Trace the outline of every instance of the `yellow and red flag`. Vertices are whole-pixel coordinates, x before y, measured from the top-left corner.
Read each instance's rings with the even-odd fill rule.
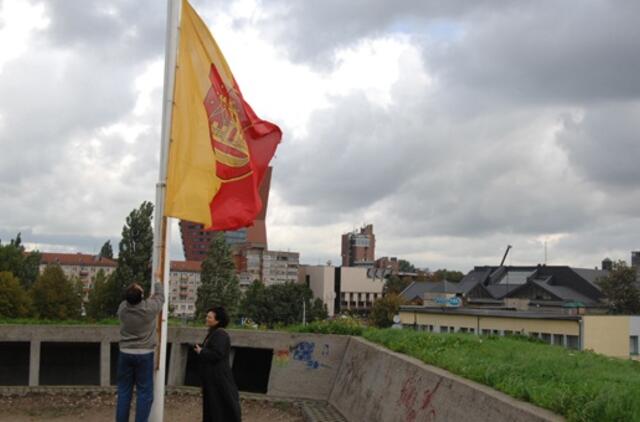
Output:
[[[270,161],[282,136],[280,129],[274,124],[260,119],[244,99],[227,63],[215,41],[204,23],[187,1],[183,0],[174,95],[171,136],[167,173],[167,185],[164,215],[203,224],[210,230],[232,230],[251,225],[262,206],[258,189]]]

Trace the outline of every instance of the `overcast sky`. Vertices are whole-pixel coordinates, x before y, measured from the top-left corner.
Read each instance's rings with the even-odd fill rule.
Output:
[[[267,225],[270,249],[299,251],[302,263],[340,262],[340,235],[365,223],[374,224],[377,256],[399,256],[421,267],[469,270],[475,265],[498,264],[508,243],[514,246],[507,262],[514,265],[543,263],[546,240],[549,264],[596,267],[604,257],[629,260],[630,250],[640,250],[640,27],[640,2],[572,1],[325,0],[321,1],[266,0],[193,1],[224,53],[247,100],[261,117],[281,126],[285,135],[275,158]],[[158,171],[166,5],[164,1],[0,0],[0,237],[5,243],[20,230],[29,247],[46,251],[77,251],[95,254],[108,238],[116,249],[125,216],[144,200],[153,200]],[[179,232],[172,228],[172,257],[182,259]]]

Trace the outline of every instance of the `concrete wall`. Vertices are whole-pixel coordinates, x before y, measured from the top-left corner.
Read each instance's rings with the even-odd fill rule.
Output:
[[[583,330],[584,334],[583,343],[583,349],[593,350],[594,352],[616,357],[629,358],[629,331],[630,327],[629,316],[617,316],[606,315],[602,316],[583,316]]]
[[[283,397],[297,397],[322,400],[327,400],[349,340],[348,336],[305,334],[267,331],[229,330],[232,341],[232,347],[262,348],[274,350],[269,380],[267,395]],[[169,339],[175,344],[201,342],[206,334],[205,329],[185,328],[172,328]],[[170,376],[171,385],[181,385],[179,379],[172,380]],[[175,356],[175,361],[181,361],[182,357]],[[186,353],[183,347],[180,353]],[[179,367],[174,372],[179,373]]]
[[[351,338],[341,368],[328,401],[350,421],[404,421],[411,422],[436,420],[451,421],[527,421],[562,420],[557,415],[529,404],[518,401],[492,389],[453,375],[445,371],[425,364],[417,360],[388,350],[359,338]]]
[[[269,376],[267,395],[285,397],[297,397],[321,400],[327,400],[349,340],[347,336],[303,334],[241,330],[229,330],[234,348],[268,349],[274,351]],[[44,344],[47,348],[50,343],[63,344],[81,343],[95,345],[97,367],[83,368],[88,371],[94,371],[99,374],[99,385],[106,386],[111,384],[112,366],[114,362],[111,355],[111,344],[117,342],[119,337],[119,328],[107,326],[0,326],[0,343],[29,343],[29,370],[28,385],[35,386],[42,385],[43,364],[48,362],[41,352]],[[207,332],[204,328],[169,327],[169,346],[171,351],[168,363],[167,384],[177,386],[184,385],[189,349],[189,344],[202,342]],[[91,381],[85,384],[98,384]],[[50,373],[48,364],[46,374]]]

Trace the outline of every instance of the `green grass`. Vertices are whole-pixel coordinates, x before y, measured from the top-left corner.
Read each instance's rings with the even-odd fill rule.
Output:
[[[364,338],[398,352],[412,356],[424,362],[447,370],[468,379],[490,386],[511,396],[548,409],[565,417],[570,421],[640,421],[640,362],[611,358],[590,352],[580,352],[521,338],[499,337],[483,337],[461,334],[435,334],[406,330],[391,330],[367,329],[363,334]]]
[[[349,319],[335,319],[337,320],[315,321],[304,326],[301,324],[287,327],[286,330],[293,332],[306,332],[322,334],[332,334],[361,336],[364,331],[363,327],[357,320]]]

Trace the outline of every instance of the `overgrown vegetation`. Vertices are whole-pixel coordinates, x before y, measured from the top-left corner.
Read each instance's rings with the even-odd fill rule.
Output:
[[[483,337],[461,334],[433,334],[410,330],[368,329],[363,332],[363,337],[397,352],[406,354],[464,377],[489,386],[514,397],[548,409],[564,416],[570,421],[640,421],[640,401],[636,400],[640,393],[640,362],[611,358],[590,352],[581,352],[519,338],[505,337]]]
[[[364,326],[356,319],[349,317],[344,317],[333,320],[324,320],[312,322],[304,326],[302,324],[288,327],[287,330],[294,332],[306,332],[322,334],[331,334],[348,335],[361,336],[364,331]]]

